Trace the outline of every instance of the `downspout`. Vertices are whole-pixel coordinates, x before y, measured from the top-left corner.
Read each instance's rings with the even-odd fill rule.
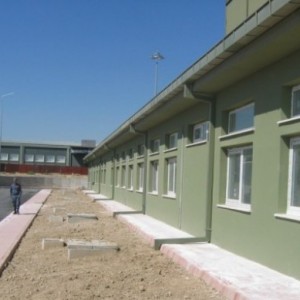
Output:
[[[185,97],[194,99],[198,101],[208,105],[209,115],[208,144],[208,165],[207,169],[208,187],[206,193],[206,218],[205,239],[207,242],[211,242],[212,222],[212,204],[213,198],[212,200],[213,190],[213,181],[214,159],[214,154],[215,150],[214,148],[215,130],[213,124],[215,124],[214,115],[215,117],[215,113],[214,96],[205,94],[199,95],[195,95],[192,91],[192,87],[184,84],[184,93]]]

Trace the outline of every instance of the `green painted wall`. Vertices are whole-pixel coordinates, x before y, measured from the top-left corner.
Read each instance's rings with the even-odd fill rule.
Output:
[[[291,87],[296,84],[300,84],[300,51],[267,68],[223,91],[217,96],[217,116],[215,146],[215,164],[214,173],[212,242],[226,249],[259,262],[286,274],[300,278],[300,245],[299,241],[300,229],[300,223],[277,218],[275,214],[286,212],[287,200],[288,158],[288,145],[290,137],[295,135],[300,136],[300,122],[280,126],[277,122],[286,118],[289,111],[290,95]],[[226,151],[228,147],[253,144],[252,185],[252,195],[251,214],[218,207],[217,204],[224,204],[226,193]],[[226,134],[226,119],[228,115],[228,110],[252,100],[255,104],[255,131],[239,136],[220,139],[219,137]]]

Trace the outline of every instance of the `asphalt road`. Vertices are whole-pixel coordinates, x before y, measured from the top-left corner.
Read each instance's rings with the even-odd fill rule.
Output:
[[[9,187],[3,188],[5,187],[1,187],[0,190],[0,221],[2,220],[13,211],[12,200],[11,202]],[[32,197],[35,194],[40,190],[36,189],[22,189],[22,197],[21,204],[22,204]]]

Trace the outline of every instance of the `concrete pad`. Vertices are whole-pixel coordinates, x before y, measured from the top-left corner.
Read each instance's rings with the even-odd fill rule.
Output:
[[[106,200],[104,201],[97,201],[97,203],[98,203],[102,206],[108,211],[112,213],[111,214],[112,216],[116,214],[114,213],[130,212],[130,211],[135,212],[135,210],[119,202],[112,200]]]
[[[98,217],[94,214],[81,213],[79,214],[69,214],[71,213],[67,214],[68,222],[69,223],[75,223],[89,221],[97,221],[98,219]]]
[[[92,199],[92,201],[106,200],[109,199],[105,196],[101,194],[87,194],[88,197]]]
[[[264,266],[224,250],[212,244],[206,244],[197,243],[185,245],[162,245],[161,252],[186,269],[193,274],[202,278],[208,284],[212,286],[224,295],[229,299],[240,300],[264,300],[268,299],[277,300],[293,300],[300,299],[300,282],[297,280],[270,269]]]
[[[89,256],[96,256],[105,254],[110,253],[115,253],[115,252],[119,251],[119,247],[117,244],[99,240],[88,241],[76,240],[68,240],[67,242],[68,254],[68,260]]]
[[[173,227],[167,224],[155,219],[143,214],[126,214],[124,215],[120,214],[116,217],[121,221],[127,223],[127,225],[143,237],[146,242],[152,247],[155,247],[156,240],[166,239],[182,239],[193,238],[194,236]]]
[[[62,247],[66,244],[65,243],[63,239],[53,238],[44,238],[42,241],[42,249],[45,250],[47,248]]]

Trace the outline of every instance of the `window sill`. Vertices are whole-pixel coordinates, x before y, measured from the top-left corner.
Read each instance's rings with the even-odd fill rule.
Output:
[[[205,140],[201,141],[192,143],[186,145],[187,148],[196,146],[204,144],[208,143],[207,142],[207,140]]]
[[[159,152],[153,152],[148,155],[150,156],[154,156],[159,154]]]
[[[157,196],[158,196],[158,192],[149,192],[148,194],[150,195]]]
[[[291,124],[291,123],[295,122],[300,121],[300,116],[297,116],[283,120],[277,122],[278,126]]]
[[[141,193],[142,195],[143,191],[144,190],[136,190],[136,193]]]
[[[174,199],[176,199],[176,195],[172,195],[165,194],[161,195],[165,198]]]
[[[132,192],[135,190],[132,188],[129,189],[127,189],[127,191]]]
[[[240,206],[236,206],[221,204],[217,205],[218,208],[226,209],[240,212],[250,214],[251,212],[251,207],[245,206],[246,207]]]
[[[243,130],[235,132],[230,133],[225,135],[219,136],[219,140],[223,140],[228,139],[234,137],[236,137],[249,134],[249,133],[253,133],[255,130],[253,126],[252,128],[250,128]]]
[[[176,151],[177,149],[177,147],[173,147],[175,148],[172,148],[164,150],[164,153],[173,152],[171,151]]]
[[[274,214],[275,218],[287,220],[291,221],[298,222],[300,223],[300,215],[283,214],[280,214],[276,213],[278,214]]]

